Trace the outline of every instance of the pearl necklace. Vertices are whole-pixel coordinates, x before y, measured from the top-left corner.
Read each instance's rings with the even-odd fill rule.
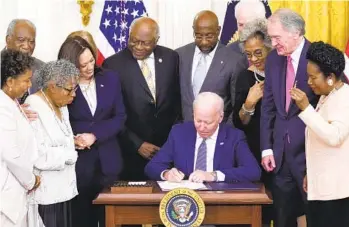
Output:
[[[66,123],[66,119],[65,119],[63,114],[60,108],[58,108],[61,116],[62,116],[62,120],[61,122],[54,110],[53,106],[45,94],[42,89],[40,90],[43,96],[51,109],[55,119],[61,130],[66,137],[70,137],[70,136],[72,133],[69,126]],[[62,126],[62,121],[65,127],[64,129]]]
[[[256,80],[256,81],[261,82],[263,81],[259,79],[257,75],[257,73],[262,77],[266,78],[265,77],[265,72],[260,71],[256,69],[254,69],[253,73],[254,71],[254,76]]]

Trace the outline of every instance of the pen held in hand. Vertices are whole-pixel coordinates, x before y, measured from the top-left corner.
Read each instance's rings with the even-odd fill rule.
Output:
[[[297,88],[297,80],[295,80],[293,88]]]

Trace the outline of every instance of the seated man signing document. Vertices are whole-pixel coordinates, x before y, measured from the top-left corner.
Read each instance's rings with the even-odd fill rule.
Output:
[[[187,122],[173,127],[166,142],[163,146],[145,167],[145,172],[152,180],[165,180],[173,182],[178,182],[189,176],[190,181],[199,183],[206,182],[220,181],[237,182],[250,182],[259,180],[261,173],[259,166],[248,146],[243,132],[221,122],[224,114],[224,103],[221,97],[214,93],[208,92],[203,92],[198,95],[193,103],[194,113],[194,122]]]

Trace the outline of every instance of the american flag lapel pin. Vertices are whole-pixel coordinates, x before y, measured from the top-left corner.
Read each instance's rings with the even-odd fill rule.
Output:
[[[222,64],[225,62],[221,61],[221,65]]]
[[[220,142],[220,145],[224,145],[224,142]]]
[[[162,63],[163,59],[162,61],[162,58],[159,58],[158,62],[159,60],[159,63]]]
[[[103,84],[100,85],[103,89],[104,85]]]

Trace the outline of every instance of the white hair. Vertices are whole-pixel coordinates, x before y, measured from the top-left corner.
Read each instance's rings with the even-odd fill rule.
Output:
[[[222,98],[218,95],[216,93],[210,92],[203,92],[198,94],[193,103],[193,107],[194,109],[197,107],[215,108],[216,109],[218,113],[223,114],[224,112],[224,102]]]
[[[266,12],[264,4],[260,1],[262,0],[242,0],[238,2],[235,7],[235,17],[237,20],[238,16],[243,14],[247,19],[247,21],[250,21],[259,18],[265,18],[266,16]]]
[[[35,35],[36,33],[36,28],[34,24],[29,20],[25,19],[16,19],[12,20],[8,26],[6,36],[12,36],[14,33],[15,25],[16,27],[17,23],[23,22],[25,23],[34,29]]]
[[[290,9],[284,8],[280,8],[273,13],[269,20],[273,22],[276,19],[282,24],[283,28],[290,32],[297,33],[302,37],[305,33],[305,22],[302,16],[296,12]]]
[[[140,17],[135,19],[131,22],[131,24],[129,30],[129,37],[131,33],[135,24],[144,17]],[[155,29],[155,38],[159,38],[160,34],[160,30],[158,25],[159,24],[155,23],[156,24]]]

